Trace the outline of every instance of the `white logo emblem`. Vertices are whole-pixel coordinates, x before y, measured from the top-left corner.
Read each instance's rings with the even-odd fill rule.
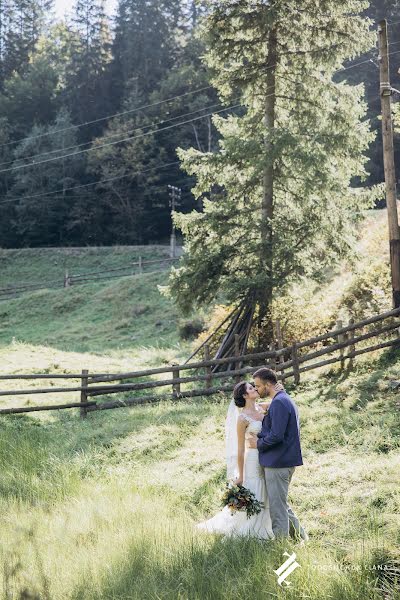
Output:
[[[283,582],[285,582],[286,586],[290,586],[292,584],[289,582],[285,580],[296,568],[300,566],[298,562],[295,561],[297,555],[293,552],[291,556],[286,552],[284,552],[284,556],[290,557],[276,570],[274,570],[278,577],[278,583],[281,587]]]

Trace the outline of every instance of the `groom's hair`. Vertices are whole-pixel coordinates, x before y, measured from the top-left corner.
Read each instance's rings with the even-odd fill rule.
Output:
[[[272,369],[264,367],[262,367],[255,372],[253,373],[253,377],[257,377],[263,381],[267,381],[276,384],[278,380],[277,377],[276,373]]]

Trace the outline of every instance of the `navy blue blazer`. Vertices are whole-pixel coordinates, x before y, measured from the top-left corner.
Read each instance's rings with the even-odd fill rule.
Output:
[[[257,435],[258,439],[257,443],[257,447],[259,451],[259,461],[262,466],[277,468],[298,466],[303,465],[302,455],[300,441],[300,433],[298,409],[295,403],[286,392],[280,391],[274,396],[269,409],[262,422],[262,429]]]

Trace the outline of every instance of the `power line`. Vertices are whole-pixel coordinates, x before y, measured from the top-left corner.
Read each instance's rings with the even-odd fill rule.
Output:
[[[221,105],[220,101],[218,104],[214,104],[207,107],[203,107],[196,110],[154,123],[137,127],[133,129],[121,131],[98,139],[103,140],[110,139],[114,137],[132,133],[136,131],[160,125],[169,121],[171,121],[194,114],[203,110],[208,110]],[[23,157],[20,159],[14,159],[0,163],[0,166],[14,162],[17,160],[26,160],[33,159],[63,151],[66,151],[92,144],[92,141],[64,148],[60,148],[41,153]],[[90,148],[86,149],[87,151],[103,147],[101,146],[93,146]],[[69,155],[62,155],[54,159],[61,159]],[[240,98],[235,98],[234,101],[238,100]],[[21,165],[25,167],[29,165]],[[157,129],[154,133],[158,131]]]
[[[57,157],[50,158],[42,161],[29,163],[30,164],[20,165],[6,169],[0,170],[0,174],[3,173],[10,172],[39,165],[74,156],[106,147],[129,141],[171,129],[178,126],[190,123],[209,116],[242,106],[242,104],[239,104],[230,106],[220,110],[187,120],[177,124],[168,126],[154,131],[146,132],[137,136],[133,136],[112,142],[109,142],[98,146],[94,146],[86,149]]]
[[[90,183],[73,186],[69,188],[61,189],[51,192],[47,192],[26,196],[10,198],[0,202],[0,205],[16,201],[47,196],[53,194],[62,194],[65,192],[100,184],[120,180],[128,176],[136,176],[150,171],[157,167],[153,167],[136,173],[131,173]],[[371,61],[369,60],[370,59],[360,62],[355,65],[351,65],[342,69],[336,71],[334,74],[339,73]],[[159,166],[162,168],[175,165],[180,163],[180,161],[174,161],[174,162]],[[235,105],[211,114],[216,114],[242,105]],[[210,115],[203,115],[197,118],[189,121],[190,122]],[[389,54],[392,55],[400,53],[400,50]],[[272,65],[268,68],[271,68],[277,65]],[[186,124],[183,122],[176,125]],[[131,140],[136,138],[127,138]],[[149,132],[153,134],[157,132]],[[127,140],[119,140],[121,142]],[[64,156],[58,158],[66,158]],[[49,161],[41,161],[45,163]],[[23,165],[26,166],[33,166],[31,165]],[[162,132],[163,130],[157,130]],[[75,156],[75,153],[71,154]],[[41,164],[40,162],[35,164]],[[169,127],[164,129],[169,129]]]
[[[345,68],[339,70],[334,73],[335,74],[348,70],[366,63],[371,62],[371,59],[367,59],[367,60],[360,62],[354,65],[351,65]],[[400,53],[400,50],[388,54],[388,56],[391,56]],[[396,43],[400,43],[400,42],[396,42]]]
[[[13,144],[16,144],[24,141],[28,141],[39,138],[60,133],[85,126],[116,117],[121,116],[163,104],[170,101],[184,97],[191,94],[198,93],[214,87],[212,86],[206,86],[196,90],[192,90],[179,95],[174,96],[164,100],[149,104],[133,109],[109,115],[101,118],[71,126],[54,131],[47,132],[33,136],[29,136],[5,143],[0,146],[0,148]]]
[[[52,192],[46,192],[38,194],[27,196],[10,198],[1,202],[0,203],[1,204],[28,199],[47,196],[47,195],[54,194],[58,193],[59,194],[64,192],[87,187],[94,185],[120,180],[126,177],[131,176],[135,176],[143,174],[151,171],[157,166],[155,166],[148,169],[134,173],[127,174],[93,182],[86,184],[82,184],[68,188],[56,190]],[[159,168],[164,168],[178,164],[180,164],[180,161],[176,161],[159,166]]]
[[[0,144],[0,148],[26,141],[30,141],[36,139],[75,129],[120,116],[137,112],[150,108],[193,94],[212,89],[216,89],[212,86],[204,86],[204,87],[193,90],[153,103],[147,104],[137,108],[108,115],[100,118],[52,131],[47,132],[33,136],[29,136],[12,141]],[[265,68],[268,69],[273,68],[278,65],[271,65]],[[394,42],[388,45],[396,44],[400,42]],[[297,9],[296,12],[300,12]],[[1,165],[6,163],[0,163]],[[55,150],[51,152],[57,151]]]

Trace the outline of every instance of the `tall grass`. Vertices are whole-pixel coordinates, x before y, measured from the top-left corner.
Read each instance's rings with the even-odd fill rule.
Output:
[[[228,398],[164,403],[92,414],[82,423],[75,413],[53,414],[45,419],[27,417],[1,418],[0,469],[1,587],[4,599],[38,598],[47,600],[200,599],[262,598],[358,600],[396,600],[399,596],[399,518],[400,498],[397,483],[400,434],[399,413],[395,411],[395,392],[381,394],[389,378],[400,376],[396,354],[389,359],[361,364],[355,371],[342,378],[338,372],[302,384],[294,393],[300,409],[305,466],[296,469],[289,497],[311,538],[305,547],[288,542],[262,542],[252,539],[231,540],[198,532],[193,525],[220,509],[219,496],[225,478],[223,424]],[[280,588],[274,571],[287,559],[283,552],[294,553],[300,566],[288,577],[291,586]]]

